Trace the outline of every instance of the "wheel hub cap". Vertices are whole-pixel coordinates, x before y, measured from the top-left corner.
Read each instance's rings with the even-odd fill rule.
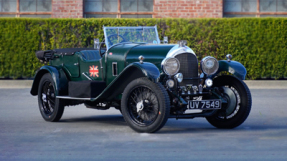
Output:
[[[137,103],[136,108],[137,106],[137,112],[138,112],[142,111],[144,107],[143,102],[143,100],[141,100],[141,101]]]
[[[223,87],[224,93],[226,95],[228,102],[226,109],[226,114],[227,116],[231,114],[233,114],[231,113],[235,110],[237,103],[236,95],[235,94],[232,90],[232,89],[225,87]]]
[[[47,98],[46,94],[42,93],[42,100],[45,102],[47,102]]]

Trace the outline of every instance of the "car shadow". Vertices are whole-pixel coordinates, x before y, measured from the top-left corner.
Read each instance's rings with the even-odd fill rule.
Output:
[[[237,127],[233,129],[221,129],[214,127],[207,122],[201,121],[202,122],[196,121],[190,121],[189,123],[185,122],[178,122],[178,124],[175,120],[172,122],[168,122],[158,133],[164,134],[169,133],[169,134],[176,133],[200,133],[207,134],[208,132],[225,133],[229,133],[248,132],[257,132],[273,130],[287,130],[287,125],[265,125],[253,123],[244,123],[238,127]]]
[[[77,118],[62,119],[58,122],[65,123],[76,123],[74,122],[81,123],[90,123],[105,124],[121,126],[121,125],[124,126],[128,125],[126,124],[124,119],[122,115],[102,115],[100,116],[96,115],[98,116],[93,116]]]
[[[159,134],[163,134],[170,133],[168,134],[177,133],[199,133],[214,132],[218,133],[235,132],[246,131],[246,132],[250,131],[257,132],[255,131],[276,130],[287,130],[287,125],[265,125],[253,123],[245,123],[242,125],[236,128],[232,129],[219,129],[214,127],[204,120],[181,120],[169,119],[168,121],[162,129],[155,133]],[[77,118],[70,118],[62,119],[58,122],[63,123],[94,123],[100,125],[102,124],[107,125],[124,126],[128,127],[122,115],[97,115],[93,116]]]

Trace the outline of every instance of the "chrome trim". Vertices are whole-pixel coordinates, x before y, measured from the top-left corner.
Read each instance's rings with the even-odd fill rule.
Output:
[[[143,64],[144,56],[140,55],[138,58],[141,64]]]
[[[192,86],[192,87],[194,94],[196,94],[198,90],[198,87],[196,86]]]
[[[184,47],[180,47],[178,44],[176,45],[171,49],[170,50],[167,54],[166,57],[174,57],[180,54],[185,53],[190,53],[195,55],[194,51],[190,48],[186,46]]]
[[[212,79],[208,78],[205,80],[205,84],[207,87],[211,87],[213,84],[213,83]]]
[[[198,89],[199,93],[202,94],[203,88],[202,84],[199,84]]]
[[[164,67],[166,63],[169,59],[175,59],[176,60],[178,64],[178,68],[176,73],[172,75],[174,75],[178,73],[180,69],[180,63],[178,59],[173,57],[167,57],[164,59],[163,60],[161,63],[161,67],[165,74],[169,75],[170,77],[171,75],[167,73]]]
[[[180,84],[183,80],[183,74],[181,73],[177,73],[175,76],[175,77]]]
[[[230,62],[232,58],[232,55],[231,54],[227,54],[226,57],[227,61]]]
[[[130,29],[138,29],[147,28],[152,29],[156,27],[157,26],[136,26],[128,27],[130,26],[125,26],[121,27],[123,26],[119,27],[109,27],[103,26],[104,30],[105,28],[110,29],[116,29],[121,28],[125,29],[123,28]]]
[[[156,32],[158,44],[160,44],[160,40],[158,34],[157,25],[154,26]]]
[[[180,40],[179,42],[178,40],[179,47],[185,47],[187,45],[187,41],[185,40]]]
[[[81,74],[84,75],[88,80],[92,80],[89,76],[84,73]]]
[[[166,86],[169,88],[173,88],[175,84],[174,80],[170,79],[169,78],[166,82]],[[173,83],[172,86],[169,86],[169,82],[172,82]]]
[[[168,44],[168,37],[166,36],[164,36],[163,44]]]
[[[110,46],[109,45],[108,40],[106,38],[107,33],[106,35],[106,29],[118,29],[117,35],[118,33],[119,35],[119,30],[120,28],[122,29],[126,29],[124,28],[129,29],[144,29],[142,30],[147,29],[155,29],[156,34],[157,36],[157,40],[158,44],[160,44],[160,40],[158,34],[157,27],[156,25],[154,26],[144,26],[130,27],[107,27],[103,26],[104,33],[106,46],[107,46],[107,51],[114,45]]]
[[[103,26],[104,35],[105,43],[107,48],[106,52],[107,51],[109,50],[108,41],[106,37],[106,32],[105,28],[108,28]]]
[[[112,75],[114,76],[118,76],[118,73],[117,62],[112,62]],[[116,71],[114,71],[114,65],[116,65]],[[114,74],[115,73],[117,74]]]
[[[91,98],[80,98],[65,96],[56,96],[56,98],[61,99],[68,99],[81,100],[91,100]]]
[[[103,72],[102,59],[100,59],[100,63],[102,76],[102,81],[104,81],[104,77],[105,77]]]
[[[201,60],[200,65],[201,71],[207,75],[211,75],[216,73],[217,72],[219,68],[219,64],[217,59],[211,56],[207,56],[205,57]],[[212,73],[205,73],[205,71],[203,71],[203,62],[204,64],[206,60],[208,60],[209,59],[214,59],[215,61],[214,67],[215,66],[217,66],[217,69]]]
[[[100,43],[98,38],[94,38],[94,49],[99,49],[100,45]]]

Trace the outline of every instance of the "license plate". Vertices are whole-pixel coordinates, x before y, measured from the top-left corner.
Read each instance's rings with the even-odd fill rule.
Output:
[[[188,109],[221,109],[221,100],[217,100],[219,99],[215,100],[203,100],[197,101],[199,100],[194,100],[188,101]]]

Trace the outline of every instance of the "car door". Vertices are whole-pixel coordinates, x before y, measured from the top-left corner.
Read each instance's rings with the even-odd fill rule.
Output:
[[[86,51],[81,51],[79,54],[80,73],[80,76],[81,80],[85,80],[87,79],[89,80],[102,81],[104,80],[103,71],[104,70],[103,67],[102,61],[104,61],[100,55],[99,54],[97,50],[84,50]]]
[[[74,78],[78,78],[80,76],[79,71],[79,57],[75,54],[71,55],[64,55],[64,61],[63,66],[65,70],[66,68],[67,73],[71,76],[70,77]]]

